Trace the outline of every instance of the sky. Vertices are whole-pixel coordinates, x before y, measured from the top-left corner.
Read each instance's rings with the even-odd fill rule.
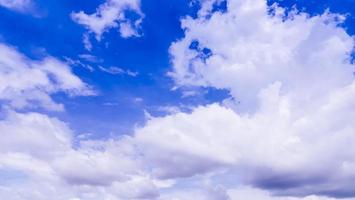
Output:
[[[90,1],[68,0],[0,0],[0,198],[12,200],[137,200],[141,199],[160,200],[355,200],[355,62],[355,0],[178,0],[94,0]]]

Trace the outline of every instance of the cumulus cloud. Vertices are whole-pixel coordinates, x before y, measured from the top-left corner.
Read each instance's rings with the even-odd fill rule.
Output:
[[[289,91],[301,93],[304,100],[318,96],[328,92],[337,87],[347,85],[353,78],[354,67],[347,61],[353,46],[353,40],[338,24],[343,20],[342,16],[326,13],[320,16],[311,17],[306,14],[293,11],[287,13],[281,8],[276,6],[268,7],[263,0],[255,1],[228,1],[228,11],[201,15],[196,19],[187,16],[182,22],[182,26],[185,30],[185,37],[171,46],[170,50],[174,69],[171,75],[176,81],[178,85],[212,86],[218,88],[229,89],[234,97],[241,102],[241,106],[247,110],[256,106],[256,97],[260,90],[277,81],[282,82],[284,88]]]
[[[72,13],[72,18],[75,22],[84,26],[91,32],[95,34],[97,39],[100,40],[103,33],[113,28],[117,28],[119,30],[121,37],[126,38],[136,36],[140,36],[139,31],[140,25],[144,16],[140,8],[140,0],[108,0],[98,7],[95,13],[91,14],[87,14],[82,11],[76,13]],[[87,45],[89,40],[88,40],[85,35],[84,40],[87,49],[91,49],[91,45]],[[128,17],[128,12],[134,12],[137,16],[132,17]]]
[[[83,95],[90,95],[94,94],[92,90],[73,73],[68,65],[59,60],[49,56],[44,58],[41,60],[32,60],[16,50],[15,48],[4,44],[0,44],[0,100],[8,102],[11,107],[16,108],[25,108],[37,106],[52,110],[63,110],[63,105],[54,102],[50,95],[59,92],[64,92],[72,96]]]
[[[0,196],[12,199],[47,199],[49,198],[61,200],[74,198],[85,199],[125,199],[154,198],[158,195],[157,190],[155,186],[145,173],[143,167],[139,161],[129,138],[124,138],[116,141],[112,140],[108,141],[80,141],[75,147],[75,140],[72,131],[68,128],[66,124],[54,118],[49,117],[43,114],[33,113],[22,113],[10,112],[4,119],[0,121],[0,131],[3,138],[0,143],[0,173],[6,173],[8,178],[12,181],[7,184],[0,187]]]
[[[286,11],[276,5],[268,6],[266,0],[227,0],[227,10],[214,9],[224,1],[216,0],[201,1],[201,8],[196,18],[188,17],[181,22],[185,33],[183,38],[173,43],[170,49],[173,67],[170,75],[178,86],[209,87],[230,90],[231,98],[219,103],[194,108],[188,113],[177,111],[164,117],[151,117],[144,126],[136,128],[134,135],[103,141],[76,138],[68,126],[59,120],[40,113],[19,113],[10,109],[0,121],[0,130],[5,139],[0,142],[0,176],[3,171],[10,177],[5,184],[0,184],[0,196],[15,199],[103,199],[212,200],[330,200],[342,198],[354,199],[355,170],[355,126],[353,122],[355,115],[355,84],[353,74],[354,66],[349,60],[355,42],[340,25],[344,17],[329,13],[316,16],[310,16],[296,10]],[[52,58],[36,61],[31,60],[6,45],[0,48],[5,56],[0,57],[1,77],[5,77],[1,94],[5,103],[15,107],[22,104],[16,102],[14,96],[25,100],[25,105],[35,100],[45,108],[51,109],[42,98],[37,98],[37,92],[51,101],[50,94],[59,91],[65,91],[69,94],[85,93],[87,87],[60,62]],[[101,35],[107,27],[101,20],[113,13],[114,18],[123,10],[115,8],[106,14],[107,5],[119,5],[110,0],[98,9],[99,14],[85,16],[98,22],[95,33]],[[114,20],[109,27],[116,27],[121,24]],[[25,79],[29,73],[37,79]],[[16,78],[20,81],[12,82]]]
[[[0,128],[3,138],[0,143],[0,148],[2,152],[25,152],[38,157],[50,157],[60,153],[64,150],[66,150],[70,147],[71,135],[70,129],[62,122],[58,120],[49,118],[43,115],[35,113],[21,114],[11,111],[5,120],[0,121]]]
[[[203,1],[197,18],[188,17],[182,20],[182,27],[185,31],[185,37],[171,45],[170,52],[172,57],[173,69],[170,74],[179,86],[202,86],[230,90],[231,98],[225,102],[197,108],[190,113],[179,113],[164,117],[151,119],[145,127],[137,130],[136,139],[145,154],[146,162],[152,166],[152,173],[159,178],[168,179],[192,177],[203,174],[214,174],[215,178],[237,176],[233,183],[250,185],[269,191],[271,196],[308,196],[312,195],[339,198],[355,196],[352,187],[355,183],[353,165],[355,159],[353,146],[355,127],[353,122],[355,105],[354,65],[349,60],[355,42],[340,25],[345,17],[326,12],[322,15],[312,16],[295,10],[286,11],[275,4],[269,7],[264,0],[247,0],[245,1],[227,1],[227,10],[213,9],[223,1]]]

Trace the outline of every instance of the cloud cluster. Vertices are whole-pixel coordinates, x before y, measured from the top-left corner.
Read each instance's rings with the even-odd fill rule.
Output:
[[[271,191],[275,195],[301,196],[314,195],[328,196],[338,198],[355,196],[352,186],[355,184],[354,153],[355,126],[353,122],[355,115],[355,98],[354,65],[351,64],[350,55],[355,42],[340,25],[344,17],[328,13],[318,16],[310,16],[296,10],[286,11],[276,5],[270,6],[263,0],[248,0],[244,1],[227,1],[227,10],[214,9],[222,1],[202,1],[202,7],[197,18],[186,17],[181,23],[186,35],[171,46],[170,52],[172,56],[173,68],[171,75],[179,86],[204,86],[230,90],[231,98],[220,105],[216,104],[197,108],[190,114],[181,113],[149,121],[146,126],[138,131],[136,137],[144,151],[155,175],[162,178],[192,177],[201,174],[210,174],[216,178],[220,177],[237,176],[233,184],[245,184]]]
[[[94,92],[78,77],[73,73],[68,65],[55,58],[48,56],[40,60],[33,60],[21,53],[14,47],[4,44],[0,44],[0,93],[1,107],[0,132],[2,138],[0,142],[0,197],[15,200],[35,199],[72,200],[83,199],[87,200],[108,199],[112,200],[135,199],[155,199],[159,194],[154,181],[147,172],[131,137],[124,137],[119,139],[101,140],[90,140],[76,137],[66,123],[47,115],[47,111],[59,111],[64,109],[64,105],[58,103],[53,100],[51,95],[60,92],[71,96],[76,95],[90,95]],[[43,113],[31,112],[32,108],[42,107]]]
[[[0,142],[0,197],[13,200],[37,199],[72,200],[81,199],[90,200],[105,199],[118,200],[122,199],[153,198],[158,196],[157,188],[146,172],[131,138],[125,137],[115,140],[87,140],[77,138],[67,124],[46,114],[46,111],[60,110],[64,109],[63,105],[55,102],[51,97],[52,94],[59,92],[70,95],[89,95],[94,92],[73,73],[68,65],[54,58],[49,56],[41,60],[32,60],[12,47],[6,44],[0,44],[0,90],[1,108],[0,131],[2,138]],[[44,113],[39,113],[28,111],[36,107],[41,107]]]
[[[84,26],[91,32],[95,34],[97,39],[100,40],[103,33],[113,28],[118,28],[120,33],[121,37],[126,38],[136,36],[140,36],[139,31],[140,25],[144,16],[140,9],[140,0],[108,0],[98,7],[95,13],[91,14],[87,14],[82,11],[76,13],[72,13],[72,19],[79,24]],[[130,16],[133,12],[136,16]],[[86,40],[86,44],[89,44],[87,38]]]
[[[185,31],[185,37],[171,46],[170,51],[172,56],[174,69],[171,75],[179,85],[187,85],[208,86],[230,90],[232,96],[241,103],[240,107],[247,111],[256,107],[257,95],[261,90],[278,81],[282,83],[282,90],[288,93],[298,93],[303,95],[298,97],[299,101],[316,98],[330,92],[339,87],[343,87],[353,80],[354,67],[348,62],[350,53],[353,47],[353,39],[346,33],[344,29],[338,26],[343,20],[342,16],[326,13],[320,16],[311,17],[304,13],[300,13],[295,10],[287,12],[276,5],[268,8],[264,0],[255,1],[228,1],[228,8],[227,12],[218,11],[213,13],[206,11],[202,12],[197,19],[185,18],[182,22],[182,27]]]
[[[13,48],[3,44],[0,48],[0,88],[0,96],[7,108],[0,121],[0,132],[4,139],[0,141],[0,175],[7,174],[0,182],[0,196],[9,199],[98,200],[148,199],[165,200],[331,200],[346,197],[350,200],[355,198],[353,187],[355,183],[355,126],[353,122],[355,115],[355,97],[354,66],[350,61],[350,54],[355,42],[340,25],[344,17],[328,13],[318,16],[310,16],[296,10],[286,11],[276,5],[268,6],[266,0],[227,0],[227,10],[216,9],[222,0],[204,0],[196,18],[188,17],[181,21],[185,34],[182,39],[173,43],[170,49],[173,67],[171,75],[178,86],[204,86],[230,90],[231,98],[219,103],[194,108],[190,113],[175,112],[165,117],[151,117],[143,127],[136,128],[134,135],[108,140],[85,140],[74,136],[67,124],[45,114],[16,111],[12,109],[25,106],[38,105],[50,110],[58,106],[49,95],[62,90],[68,94],[87,95],[88,87],[69,70],[68,66],[51,57],[38,61],[31,60]],[[121,26],[117,18],[127,8],[139,8],[131,1],[108,1],[98,9],[98,13],[91,15],[79,14],[90,29],[99,36],[109,27]]]

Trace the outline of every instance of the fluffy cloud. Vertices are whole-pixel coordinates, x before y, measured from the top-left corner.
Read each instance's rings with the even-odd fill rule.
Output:
[[[32,199],[44,200],[49,198],[57,200],[92,199],[109,199],[113,200],[128,199],[155,198],[158,194],[157,189],[147,173],[139,158],[134,146],[129,137],[116,140],[99,141],[81,140],[75,137],[73,133],[66,123],[45,114],[31,112],[17,108],[24,108],[40,106],[45,110],[58,110],[63,109],[63,105],[54,102],[49,95],[61,91],[69,95],[89,95],[93,92],[75,75],[71,72],[70,67],[55,58],[49,57],[39,61],[30,59],[13,48],[1,43],[0,48],[0,93],[1,105],[0,134],[2,138],[0,142],[0,196],[7,199],[17,200]]]
[[[224,1],[207,0],[203,2],[197,18],[186,17],[182,22],[185,33],[185,37],[171,45],[173,70],[170,74],[179,86],[205,86],[230,90],[231,98],[219,103],[195,108],[189,113],[175,112],[167,116],[149,119],[143,127],[137,128],[134,135],[105,141],[95,140],[81,140],[75,137],[68,126],[57,119],[38,113],[19,113],[10,109],[0,121],[0,130],[5,139],[0,142],[0,174],[6,174],[9,178],[0,183],[0,196],[10,199],[45,199],[52,198],[60,200],[105,199],[209,200],[331,200],[347,197],[354,199],[355,170],[354,141],[355,96],[354,67],[350,62],[350,53],[354,45],[353,39],[339,25],[344,17],[328,13],[312,17],[294,10],[287,12],[276,5],[268,6],[265,0],[245,0],[227,1],[227,10],[215,10],[216,6]],[[0,57],[2,82],[3,88],[0,93],[5,103],[15,108],[35,101],[45,108],[52,109],[43,98],[55,105],[49,95],[60,90],[72,94],[85,94],[88,88],[64,65],[52,57],[39,61],[33,61],[18,53],[14,48],[4,45],[1,49],[5,56]],[[109,27],[119,27],[121,22],[116,19],[132,1],[108,1],[99,8],[98,13],[91,15],[77,14],[87,21],[93,19],[96,24],[87,26],[99,36]],[[113,19],[107,27],[105,20]],[[29,73],[34,79],[25,79]],[[38,98],[36,93],[46,97]],[[17,103],[19,99],[26,103]],[[19,81],[13,82],[15,76]],[[110,7],[125,4],[126,6]]]
[[[283,195],[306,195],[317,194],[333,196],[352,196],[352,188],[354,176],[354,172],[351,167],[355,160],[353,156],[355,149],[351,147],[355,138],[352,120],[354,116],[353,110],[355,95],[355,84],[326,98],[324,105],[315,108],[304,114],[299,114],[299,107],[292,108],[288,99],[279,93],[280,85],[275,85],[262,92],[260,99],[262,106],[252,115],[243,115],[223,106],[215,105],[197,108],[190,114],[179,113],[168,117],[151,119],[146,126],[137,132],[136,138],[145,155],[146,162],[152,165],[154,175],[161,178],[172,178],[189,177],[203,173],[220,173],[220,170],[228,170],[223,172],[224,176],[232,176],[236,173],[241,174],[238,179],[244,183],[271,190],[276,194]],[[235,179],[234,184],[239,183]]]
[[[37,157],[51,157],[60,154],[70,147],[71,136],[71,132],[65,124],[59,120],[48,118],[47,116],[36,113],[19,114],[11,111],[5,120],[0,121],[0,131],[3,138],[0,142],[0,151],[5,152],[19,152],[17,153],[25,152]]]
[[[63,110],[63,105],[54,102],[50,95],[59,92],[64,92],[72,96],[81,95],[92,95],[93,93],[85,83],[84,83],[72,72],[70,67],[64,63],[52,57],[47,57],[41,60],[32,60],[19,52],[13,47],[4,44],[0,44],[0,100],[8,102],[14,108],[23,108],[37,106],[52,110]]]
[[[5,173],[10,182],[2,182],[0,189],[0,196],[10,199],[47,199],[51,197],[52,199],[65,200],[77,198],[82,199],[111,199],[115,200],[126,199],[154,198],[158,196],[157,189],[145,172],[131,143],[129,138],[117,140],[103,141],[80,141],[76,144],[71,130],[63,122],[45,115],[36,113],[22,113],[10,112],[0,123],[0,131],[3,138],[0,143],[0,174]]]
[[[170,51],[173,58],[173,65],[174,69],[171,75],[179,85],[187,85],[210,86],[218,88],[229,89],[232,95],[241,103],[240,107],[249,110],[256,107],[256,97],[260,90],[277,81],[282,82],[285,91],[302,94],[299,100],[313,99],[338,87],[345,86],[353,79],[354,66],[348,62],[350,53],[353,47],[353,39],[346,33],[344,29],[337,26],[344,17],[327,13],[320,16],[311,17],[306,14],[293,11],[287,13],[281,8],[276,6],[268,7],[264,0],[248,1],[228,1],[228,12],[215,12],[211,14],[201,14],[208,11],[201,12],[197,19],[188,17],[182,21],[182,26],[185,30],[185,37],[171,46]]]
[[[32,4],[32,0],[0,0],[0,6],[6,7],[6,8],[19,11],[24,11],[30,8],[31,8]]]
[[[354,135],[355,84],[353,74],[354,66],[349,59],[355,41],[339,25],[344,17],[328,13],[318,16],[312,16],[293,10],[287,12],[276,5],[270,6],[263,0],[247,0],[245,1],[227,1],[227,10],[215,10],[216,5],[223,1],[203,1],[197,18],[186,17],[182,22],[182,26],[185,31],[185,37],[171,45],[170,52],[172,56],[173,70],[170,74],[179,86],[204,86],[230,90],[231,98],[222,103],[197,108],[190,113],[179,113],[161,118],[154,118],[136,132],[136,139],[145,156],[146,162],[150,164],[154,175],[161,178],[170,179],[208,174],[216,179],[223,177],[238,177],[231,183],[250,185],[270,191],[272,195],[283,196],[305,196],[314,195],[338,198],[355,196],[352,187],[355,183],[353,164],[355,160]]]
[[[107,0],[106,2],[98,7],[95,13],[91,14],[87,14],[82,11],[76,13],[72,13],[72,19],[79,24],[84,26],[96,35],[96,38],[99,40],[104,32],[105,32],[112,28],[118,28],[121,36],[124,38],[135,36],[140,36],[138,30],[142,21],[143,15],[140,9],[140,0]],[[127,16],[127,11],[134,12],[137,16],[133,19]]]

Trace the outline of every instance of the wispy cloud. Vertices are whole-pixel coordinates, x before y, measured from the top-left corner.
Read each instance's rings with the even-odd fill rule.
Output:
[[[19,52],[14,47],[4,44],[0,44],[0,99],[2,100],[9,101],[11,106],[15,108],[22,108],[31,107],[36,105],[42,107],[53,110],[61,110],[64,108],[61,104],[54,102],[50,95],[59,92],[64,92],[71,95],[92,95],[93,91],[78,77],[72,73],[71,68],[65,63],[55,58],[47,56],[42,60],[32,60]]]
[[[95,56],[90,54],[81,54],[78,56],[81,60],[82,59],[88,62],[94,63],[98,63],[102,62],[102,60]]]
[[[0,0],[0,6],[2,6],[12,10],[19,11],[23,12],[31,10],[33,7],[33,1],[31,0]]]
[[[134,72],[129,70],[125,70],[121,68],[117,67],[110,67],[106,68],[102,66],[99,66],[99,69],[103,72],[115,75],[122,74],[122,75],[126,75],[134,77],[138,76],[138,72]]]

